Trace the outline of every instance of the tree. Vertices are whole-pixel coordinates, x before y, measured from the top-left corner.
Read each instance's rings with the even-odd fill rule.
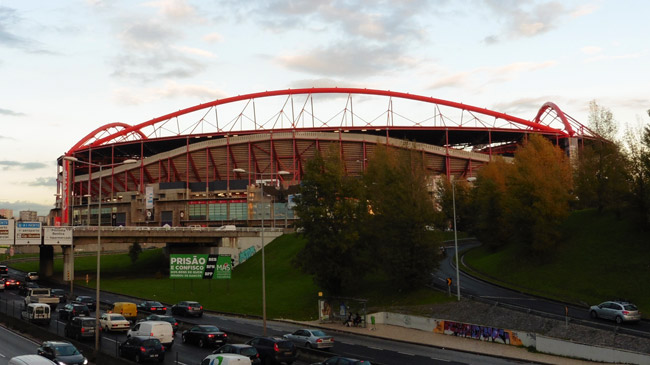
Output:
[[[128,254],[130,258],[132,263],[135,263],[142,252],[142,249],[138,242],[134,242],[129,248],[129,250]]]
[[[513,167],[506,183],[510,197],[507,201],[509,205],[508,210],[508,219],[512,226],[513,239],[527,247],[529,253],[542,259],[557,246],[561,236],[560,225],[568,214],[572,187],[572,175],[568,159],[561,149],[553,145],[546,139],[539,135],[532,135],[522,147],[518,148],[515,154]]]
[[[453,228],[454,213],[453,204],[455,199],[456,213],[456,226],[458,231],[470,231],[472,227],[473,211],[471,193],[472,189],[465,179],[460,179],[450,182],[446,175],[443,175],[440,182],[436,188],[436,199],[440,205],[442,217],[437,220],[445,223],[442,225],[444,229]]]
[[[631,200],[630,205],[633,209],[640,225],[647,229],[650,228],[650,125],[636,129],[628,127],[625,138],[626,144],[626,150],[629,162],[628,167],[629,177],[631,188]]]
[[[426,228],[435,222],[435,210],[426,183],[426,177],[422,161],[417,153],[407,148],[397,148],[378,145],[364,175],[364,186],[366,190],[366,199],[370,208],[370,214],[365,215],[365,222],[362,226],[367,247],[371,249],[376,267],[385,272],[392,280],[393,287],[405,290],[409,290],[420,286],[428,281],[440,258],[439,244],[437,234]]]
[[[341,294],[344,289],[351,287],[366,270],[362,262],[364,255],[363,241],[360,240],[361,222],[362,218],[367,212],[366,204],[359,199],[361,193],[359,179],[346,176],[337,148],[332,148],[324,157],[319,153],[306,163],[305,170],[301,185],[300,195],[296,200],[295,212],[300,218],[296,225],[307,240],[305,248],[296,256],[295,263],[305,272],[313,275],[315,283],[332,295]]]

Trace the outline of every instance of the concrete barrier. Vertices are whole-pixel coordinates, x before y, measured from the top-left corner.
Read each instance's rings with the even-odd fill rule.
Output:
[[[536,344],[536,349],[540,352],[601,362],[633,364],[650,364],[650,355],[628,351],[582,344],[564,340],[560,340],[539,335],[538,334]]]

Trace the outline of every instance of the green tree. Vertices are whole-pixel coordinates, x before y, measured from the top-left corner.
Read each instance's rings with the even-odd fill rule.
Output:
[[[394,288],[409,290],[420,286],[429,280],[430,273],[434,271],[440,258],[440,241],[437,234],[426,228],[435,222],[435,214],[434,205],[426,184],[426,176],[422,161],[418,154],[406,148],[398,148],[378,145],[364,175],[364,186],[366,190],[366,199],[371,210],[362,226],[367,247],[371,250],[374,263],[392,279]]]
[[[443,175],[436,187],[436,191],[435,200],[439,203],[442,217],[437,220],[443,222],[443,228],[453,228],[454,213],[453,210],[454,197],[455,195],[456,217],[456,227],[458,231],[470,231],[473,226],[473,217],[472,194],[471,196],[472,188],[465,179],[461,178],[451,182],[446,175]]]
[[[636,129],[629,128],[626,132],[626,148],[629,164],[629,176],[631,188],[631,201],[630,205],[636,213],[637,220],[645,229],[650,228],[650,125]]]
[[[138,242],[134,242],[129,248],[129,250],[128,254],[133,264],[134,263],[135,263],[142,252],[142,249]]]
[[[319,153],[306,163],[305,170],[301,185],[300,195],[296,200],[295,212],[300,218],[296,225],[307,241],[305,248],[296,256],[295,263],[305,272],[313,275],[315,283],[331,295],[337,295],[354,285],[367,269],[361,262],[364,257],[363,242],[360,238],[360,226],[362,218],[367,212],[366,204],[359,199],[362,193],[360,179],[346,176],[337,148],[332,148],[324,157]]]
[[[557,147],[540,135],[532,135],[525,144],[516,151],[512,170],[507,180],[509,212],[508,219],[512,227],[513,239],[527,247],[529,253],[543,260],[560,242],[560,225],[569,213],[569,203],[571,199],[572,181],[572,174],[568,159],[561,149]]]

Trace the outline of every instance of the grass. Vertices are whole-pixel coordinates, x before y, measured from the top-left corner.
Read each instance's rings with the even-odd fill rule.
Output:
[[[619,220],[611,214],[598,214],[595,210],[575,211],[564,225],[565,238],[548,264],[540,264],[522,258],[516,246],[510,246],[500,251],[492,252],[483,247],[472,250],[465,255],[465,262],[474,270],[493,280],[497,280],[512,287],[564,301],[583,304],[596,304],[608,299],[623,298],[630,300],[638,305],[643,314],[650,312],[650,291],[646,288],[650,280],[650,246],[647,232],[642,232],[627,220]]]
[[[152,299],[167,303],[175,303],[181,300],[198,300],[206,309],[223,312],[260,316],[262,311],[261,294],[261,255],[257,254],[235,268],[231,280],[178,280],[169,279],[167,274],[163,274],[169,266],[169,262],[160,249],[145,250],[133,266],[127,254],[102,255],[102,290],[120,293],[141,298]],[[319,289],[313,282],[311,276],[306,275],[291,265],[291,260],[306,243],[295,235],[283,235],[265,247],[267,312],[269,318],[288,318],[298,320],[317,320],[317,302]],[[381,281],[373,282],[372,278],[362,284],[355,297],[369,299],[369,306],[385,309],[391,306],[418,306],[451,300],[445,294],[428,289],[423,289],[407,294],[395,293],[387,289]],[[75,285],[95,286],[96,256],[75,257],[75,269],[77,278],[84,276],[84,280],[76,280]],[[10,263],[10,266],[22,271],[38,271],[38,261]],[[55,259],[54,266],[55,276],[62,271],[62,259]],[[84,283],[86,272],[90,276],[89,284]]]

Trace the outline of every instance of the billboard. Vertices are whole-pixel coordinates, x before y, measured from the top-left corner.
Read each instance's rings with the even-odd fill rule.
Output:
[[[45,226],[44,229],[44,245],[72,245],[73,238],[73,234],[72,227],[68,226],[60,227],[52,226]]]
[[[0,219],[0,244],[5,245],[14,245],[14,219]]]
[[[231,260],[230,256],[226,256],[214,254],[170,254],[170,279],[230,279],[232,266]]]
[[[42,236],[41,223],[39,222],[17,222],[15,230],[15,245],[40,245]]]

